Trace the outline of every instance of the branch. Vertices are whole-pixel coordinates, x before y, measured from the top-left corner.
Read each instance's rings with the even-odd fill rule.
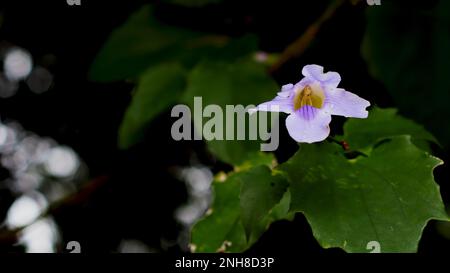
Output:
[[[282,53],[278,59],[269,69],[269,73],[272,74],[283,66],[287,62],[291,59],[297,57],[303,53],[309,46],[317,34],[323,24],[333,17],[336,11],[346,0],[334,0],[321,15],[321,16],[314,21],[306,30],[301,36],[288,46]]]

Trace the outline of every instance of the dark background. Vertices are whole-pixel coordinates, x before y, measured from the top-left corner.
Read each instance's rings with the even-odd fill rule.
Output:
[[[141,241],[156,251],[180,252],[186,248],[175,243],[181,228],[172,215],[174,210],[186,201],[187,195],[184,183],[174,178],[170,171],[173,166],[188,166],[191,152],[196,151],[201,162],[214,170],[224,166],[206,153],[203,143],[181,143],[172,141],[169,134],[171,122],[164,114],[150,125],[143,142],[126,151],[117,149],[117,132],[125,110],[130,101],[132,85],[126,82],[98,83],[89,81],[87,76],[90,65],[112,30],[119,26],[137,9],[148,1],[95,1],[81,0],[81,6],[68,6],[65,0],[55,1],[2,1],[0,5],[3,22],[0,28],[0,44],[20,46],[30,52],[36,64],[46,67],[54,76],[53,88],[42,94],[33,94],[22,82],[17,94],[10,98],[0,99],[0,116],[2,121],[17,121],[28,131],[55,139],[59,143],[72,147],[88,167],[90,180],[103,176],[106,182],[81,201],[63,208],[53,214],[61,233],[61,240],[57,250],[65,252],[65,242],[75,240],[81,243],[83,252],[115,252],[122,239],[133,239]],[[168,23],[203,30],[209,30],[235,36],[248,32],[254,32],[259,36],[261,49],[271,52],[280,52],[291,42],[302,34],[306,27],[320,15],[327,5],[327,1],[281,1],[230,1],[225,5],[187,10],[155,1],[160,19]],[[342,85],[379,106],[396,107],[384,86],[369,75],[366,64],[360,53],[360,47],[365,28],[365,2],[354,5],[346,4],[338,10],[332,20],[324,25],[310,48],[297,59],[292,60],[274,74],[279,85],[297,80],[302,66],[309,63],[319,63],[329,70],[338,71],[344,75]],[[316,242],[304,217],[298,214],[293,222],[283,221],[275,223],[251,249],[250,253],[337,252],[341,250],[324,250]],[[437,231],[435,223],[431,222],[425,229],[419,248],[420,252],[448,252],[450,242]],[[445,203],[449,203],[448,167],[439,167],[435,173]],[[280,150],[277,155],[281,162],[294,153],[295,145],[283,131]],[[17,194],[3,188],[0,192],[0,216],[4,215]],[[21,252],[21,248],[0,240],[0,251]],[[448,161],[448,150],[435,148],[437,156]],[[332,131],[338,133],[344,118],[332,123]],[[432,6],[435,1],[406,1],[412,4]],[[6,170],[1,170],[2,180],[9,176]]]

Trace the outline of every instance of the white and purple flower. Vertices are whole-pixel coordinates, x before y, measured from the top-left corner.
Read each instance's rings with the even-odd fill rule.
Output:
[[[273,100],[260,104],[255,108],[250,110],[250,113],[257,111],[269,111],[284,112],[289,114],[286,120],[286,127],[291,137],[298,142],[303,142],[310,143],[322,141],[327,138],[330,132],[329,124],[331,121],[331,115],[335,115],[358,118],[367,118],[368,114],[367,107],[370,106],[370,102],[352,93],[337,87],[341,79],[340,75],[336,72],[331,72],[323,73],[323,67],[318,65],[306,65],[302,71],[304,78],[296,84],[288,84],[283,86],[281,90]]]

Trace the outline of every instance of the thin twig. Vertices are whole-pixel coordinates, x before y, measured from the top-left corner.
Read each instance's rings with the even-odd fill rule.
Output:
[[[272,74],[283,66],[287,62],[291,59],[297,57],[303,53],[309,46],[313,40],[316,36],[322,25],[327,21],[334,15],[336,11],[346,0],[334,0],[326,9],[306,30],[301,36],[288,46],[282,53],[278,59],[269,69],[269,73]]]

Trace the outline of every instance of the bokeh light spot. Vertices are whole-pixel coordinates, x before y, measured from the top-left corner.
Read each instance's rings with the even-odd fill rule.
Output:
[[[14,48],[9,50],[6,54],[4,61],[4,72],[6,77],[11,81],[16,81],[21,80],[27,77],[31,72],[33,67],[32,56],[26,51],[22,49],[18,48]]]

